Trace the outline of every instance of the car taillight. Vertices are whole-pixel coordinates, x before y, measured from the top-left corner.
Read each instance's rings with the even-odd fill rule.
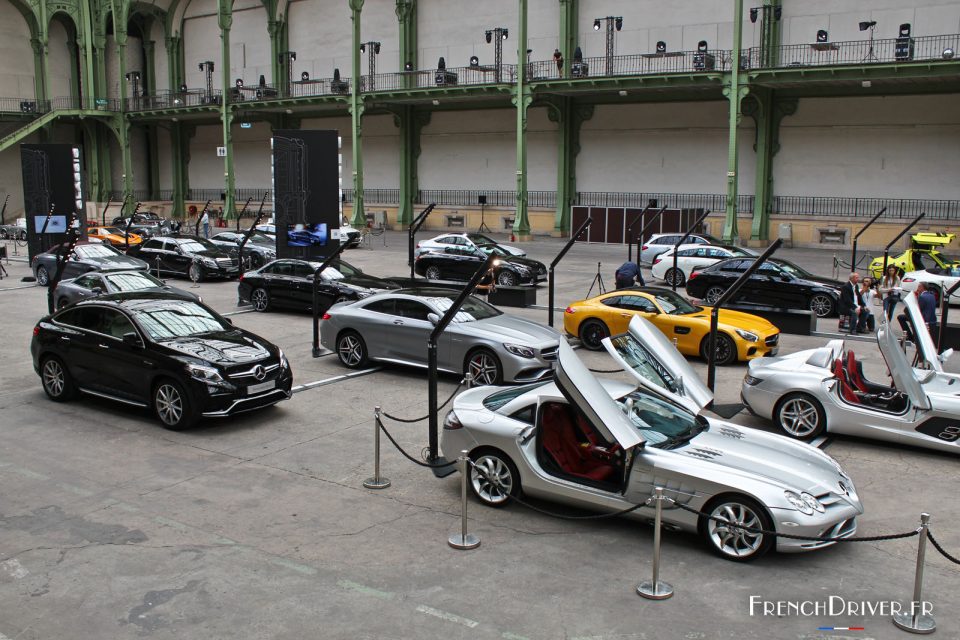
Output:
[[[244,280],[244,274],[241,274],[238,279],[239,282],[243,282]]]
[[[33,336],[35,337],[39,334],[40,330],[40,329],[39,325],[36,325],[33,330]]]
[[[645,244],[641,247],[642,252],[648,250],[649,246]]]
[[[687,279],[688,281],[693,279],[699,275],[699,272],[695,271],[691,272]]]
[[[659,256],[655,258],[654,259],[652,264],[654,265],[659,263],[662,261],[662,257],[659,257]]]
[[[324,313],[321,318],[323,320],[327,320],[331,319],[331,315],[328,313]]]
[[[443,427],[444,430],[452,430],[461,429],[463,426],[453,410],[449,411],[444,420]]]
[[[565,313],[570,314],[574,314],[576,311],[572,306],[569,306],[565,309]]]

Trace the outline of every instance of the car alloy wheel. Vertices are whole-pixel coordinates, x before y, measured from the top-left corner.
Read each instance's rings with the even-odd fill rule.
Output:
[[[712,305],[718,301],[725,291],[725,288],[716,285],[708,288],[705,293],[704,298],[705,302]]]
[[[425,272],[425,277],[429,280],[439,280],[441,277],[441,272],[438,266],[429,266]]]
[[[665,282],[672,286],[683,286],[685,282],[685,277],[683,271],[679,269],[670,268],[665,275]]]
[[[59,359],[54,357],[50,357],[44,361],[41,367],[41,378],[44,391],[53,401],[64,401],[72,397],[74,390],[72,380],[69,373]]]
[[[497,284],[501,286],[516,286],[518,283],[518,278],[516,274],[506,269],[501,269],[497,276]]]
[[[495,507],[505,506],[511,498],[519,494],[519,477],[515,467],[506,455],[498,451],[488,449],[471,454],[470,483],[473,491],[479,500],[488,506]]]
[[[704,525],[707,539],[717,553],[725,558],[737,561],[751,560],[764,554],[770,546],[771,540],[764,534],[745,530],[739,527],[769,530],[772,525],[765,513],[754,501],[744,498],[734,497],[721,501],[710,509],[710,517]]]
[[[69,304],[69,301],[65,298],[61,298],[57,301],[56,308],[58,310],[62,309],[65,307]]]
[[[589,350],[600,350],[602,347],[602,339],[608,337],[610,333],[606,325],[600,320],[592,319],[584,322],[580,328],[579,335],[582,345]]]
[[[165,428],[172,430],[181,430],[191,425],[195,420],[194,411],[190,404],[189,399],[181,386],[171,380],[163,380],[156,386],[153,396],[153,403],[155,412]]]
[[[714,353],[714,361],[716,365],[722,366],[730,364],[734,362],[738,359],[738,354],[735,342],[730,337],[725,334],[717,332]],[[705,360],[709,360],[709,335],[704,337],[701,343],[701,357]]]
[[[200,282],[202,279],[202,270],[199,264],[194,263],[189,266],[188,275],[189,279],[194,282]]]
[[[478,350],[469,357],[467,366],[467,370],[472,376],[474,385],[478,386],[498,384],[502,379],[500,363],[495,355],[485,350]]]
[[[349,368],[357,368],[366,363],[366,354],[365,345],[361,337],[357,334],[353,332],[349,332],[342,335],[337,342],[337,350],[340,361]]]
[[[36,273],[36,278],[38,286],[47,286],[50,281],[49,272],[45,266],[38,266]]]
[[[821,318],[830,316],[833,312],[834,307],[834,303],[831,297],[825,294],[815,294],[810,301],[810,310],[814,312],[817,317]]]
[[[270,301],[269,293],[263,288],[256,288],[251,295],[251,303],[254,310],[258,312],[264,312],[269,309]]]
[[[821,434],[825,427],[825,417],[823,409],[819,402],[807,394],[795,393],[787,396],[779,403],[775,411],[774,418],[787,435],[799,439],[807,440]]]

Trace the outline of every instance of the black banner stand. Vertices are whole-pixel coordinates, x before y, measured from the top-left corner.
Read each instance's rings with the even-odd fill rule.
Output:
[[[572,247],[577,240],[592,223],[593,221],[592,217],[588,216],[578,229],[569,239],[565,245],[553,260],[550,265],[548,274],[549,278],[548,283],[548,322],[549,326],[554,327],[555,284],[554,275],[555,267]]]

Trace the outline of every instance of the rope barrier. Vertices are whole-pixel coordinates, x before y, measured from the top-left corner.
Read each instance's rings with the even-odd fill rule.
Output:
[[[396,417],[386,412],[382,412],[382,415],[387,418],[396,422],[409,424],[423,421],[429,418],[429,414],[426,415],[420,418],[412,419],[408,419]],[[460,384],[457,387],[444,403],[438,407],[438,411],[443,409],[456,395],[464,385],[464,381],[461,380]]]
[[[931,531],[928,528],[927,535],[930,541],[937,550],[939,552],[949,561],[956,564],[960,564],[960,559],[953,556],[943,549],[943,548],[938,542]]]
[[[377,420],[378,427],[381,429],[388,439],[402,455],[412,462],[420,466],[427,468],[445,468],[456,464],[456,461],[439,464],[435,464],[418,460],[405,451],[397,442],[389,432],[380,420]]]

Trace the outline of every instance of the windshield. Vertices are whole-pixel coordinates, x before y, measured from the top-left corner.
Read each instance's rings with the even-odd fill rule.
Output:
[[[252,233],[248,241],[258,244],[266,244],[273,245],[275,244],[275,240],[263,233],[258,231],[253,233]]]
[[[655,298],[664,313],[675,315],[684,315],[701,311],[703,307],[694,306],[681,296],[673,291],[656,292]]]
[[[353,276],[360,276],[364,275],[361,270],[346,262],[341,260],[338,264],[338,269],[343,275],[348,277]]]
[[[100,227],[95,233],[102,234],[124,235],[123,231],[115,227]]]
[[[474,233],[467,234],[468,239],[479,245],[489,244],[494,245],[498,243],[495,240],[489,237],[482,234]]]
[[[534,389],[544,386],[548,382],[539,382],[537,383],[519,386],[513,386],[491,394],[483,400],[483,406],[492,411],[496,411],[525,393]]]
[[[145,273],[125,273],[105,276],[106,280],[121,292],[141,290],[154,287],[164,287],[163,282]]]
[[[486,252],[495,254],[499,256],[510,256],[509,252],[506,251],[498,245],[494,244],[477,244],[481,249]]]
[[[650,445],[662,448],[668,448],[682,443],[697,435],[707,428],[707,422],[682,408],[648,393],[637,390],[618,400],[621,408],[644,438]]]
[[[216,245],[208,240],[199,238],[179,242],[179,247],[186,253],[194,253],[214,249],[212,250],[218,249]]]
[[[187,301],[179,302],[165,301],[162,306],[158,305],[133,310],[133,317],[144,332],[148,334],[155,342],[173,338],[193,336],[212,332],[233,330],[233,328],[225,323],[208,310],[196,303]]]
[[[678,380],[652,356],[648,349],[629,333],[610,338],[610,342],[622,359],[643,378],[672,393],[680,394],[682,390],[682,383]]]
[[[470,322],[498,316],[503,313],[499,310],[475,297],[469,296],[464,302],[460,309],[453,318],[453,322]],[[425,299],[436,309],[442,314],[452,306],[453,301],[453,297],[430,297]]]
[[[325,280],[341,280],[345,277],[343,273],[331,266],[327,266],[321,274],[321,278]],[[319,265],[318,263],[314,268],[314,271]]]
[[[780,260],[775,263],[784,271],[799,278],[805,278],[810,276],[809,272],[798,266],[790,262],[782,260]]]
[[[113,257],[121,254],[110,246],[105,244],[93,244],[89,245],[84,245],[75,247],[74,253],[80,258],[94,258]]]

